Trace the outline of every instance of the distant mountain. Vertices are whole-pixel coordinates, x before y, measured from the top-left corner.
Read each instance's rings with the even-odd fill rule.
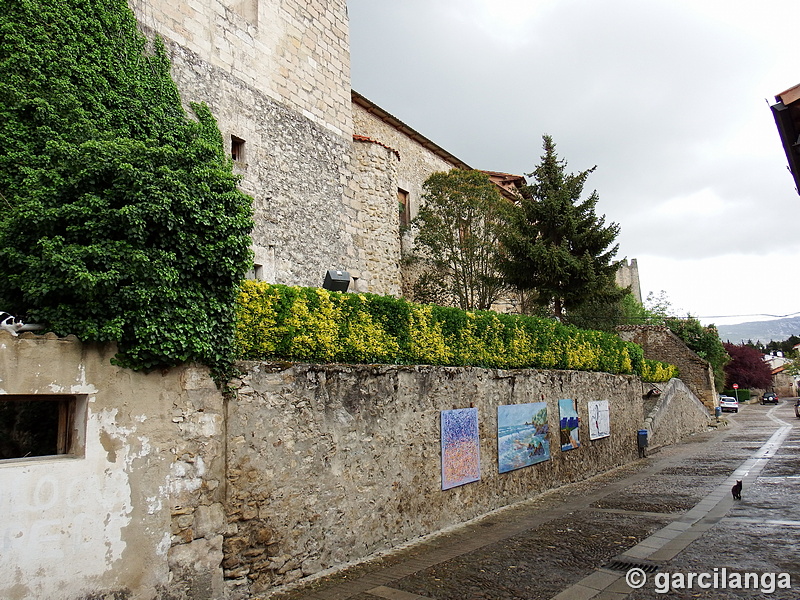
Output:
[[[731,343],[738,344],[751,340],[755,342],[760,341],[765,344],[772,340],[777,341],[783,341],[793,335],[800,336],[800,317],[791,317],[776,320],[749,322],[731,325],[721,325],[717,327],[720,339],[724,342],[730,341]]]

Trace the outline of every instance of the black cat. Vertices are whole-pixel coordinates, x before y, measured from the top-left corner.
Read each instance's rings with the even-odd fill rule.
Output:
[[[737,480],[731,491],[733,496],[733,500],[741,500],[742,480]]]

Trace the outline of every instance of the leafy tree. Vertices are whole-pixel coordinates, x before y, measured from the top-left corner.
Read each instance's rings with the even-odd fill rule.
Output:
[[[726,381],[726,387],[730,388],[735,383],[744,388],[751,388],[766,389],[772,384],[771,368],[763,359],[762,353],[755,349],[744,345],[736,345],[725,342],[724,347],[732,359],[725,367]]]
[[[771,340],[764,348],[764,353],[768,354],[779,351],[788,357],[796,353],[793,347],[800,343],[800,336],[792,335],[784,341],[775,341]]]
[[[500,238],[506,226],[511,204],[502,196],[486,174],[476,171],[455,170],[434,173],[424,183],[423,203],[412,225],[417,230],[414,251],[408,261],[419,266],[420,274],[414,287],[414,297],[421,301],[447,304],[454,302],[464,310],[489,309],[505,287],[501,274],[497,269]]]
[[[197,120],[188,119],[170,75],[170,65],[160,41],[150,51],[125,0],[21,0],[0,15],[0,204],[0,305],[5,310],[30,316],[60,334],[74,334],[86,341],[117,341],[117,363],[142,370],[194,360],[222,369],[232,360],[234,305],[238,285],[249,264],[250,198],[239,191],[216,124],[206,105],[193,105]]]
[[[628,290],[620,290],[625,293],[621,298],[617,298],[618,288],[611,294],[602,294],[589,298],[585,303],[573,308],[567,313],[566,320],[570,323],[585,329],[595,329],[613,331],[617,326],[628,325],[663,325],[670,316],[673,310],[664,290],[657,296],[650,292],[644,304],[640,303]]]
[[[539,166],[528,176],[535,178],[535,182],[523,190],[523,198],[516,210],[510,231],[504,240],[505,254],[504,269],[509,283],[521,290],[537,290],[539,304],[552,308],[552,315],[563,321],[565,313],[592,298],[604,297],[621,298],[625,293],[613,285],[617,265],[611,261],[619,246],[613,244],[619,232],[618,224],[605,225],[605,217],[595,215],[595,208],[599,198],[595,191],[582,201],[584,183],[596,167],[574,174],[565,173],[567,162],[557,157],[555,144],[550,136],[544,135],[543,140],[544,153]]]

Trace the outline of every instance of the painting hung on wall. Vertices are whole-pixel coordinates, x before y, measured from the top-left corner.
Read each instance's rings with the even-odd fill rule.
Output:
[[[560,441],[562,451],[576,449],[580,447],[579,436],[579,417],[573,400],[569,399],[559,399],[560,425]]]
[[[607,401],[592,401],[588,402],[589,423],[589,436],[591,440],[599,439],[610,436],[609,402]]]
[[[498,460],[499,472],[503,473],[551,459],[548,437],[547,404],[543,402],[498,406]]]
[[[442,491],[447,489],[480,480],[480,461],[478,423],[478,412],[476,408],[467,408],[441,411],[441,449],[442,471]]]

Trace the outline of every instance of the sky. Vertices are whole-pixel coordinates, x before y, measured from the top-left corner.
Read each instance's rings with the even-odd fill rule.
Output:
[[[569,173],[597,167],[583,189],[599,193],[597,213],[620,225],[618,258],[637,259],[643,296],[664,291],[676,314],[699,316],[704,323],[728,324],[800,314],[800,204],[769,106],[778,94],[800,83],[800,61],[796,53],[800,3],[795,0],[475,0],[349,0],[352,88],[475,169],[529,175],[541,160],[543,134],[551,135]]]

